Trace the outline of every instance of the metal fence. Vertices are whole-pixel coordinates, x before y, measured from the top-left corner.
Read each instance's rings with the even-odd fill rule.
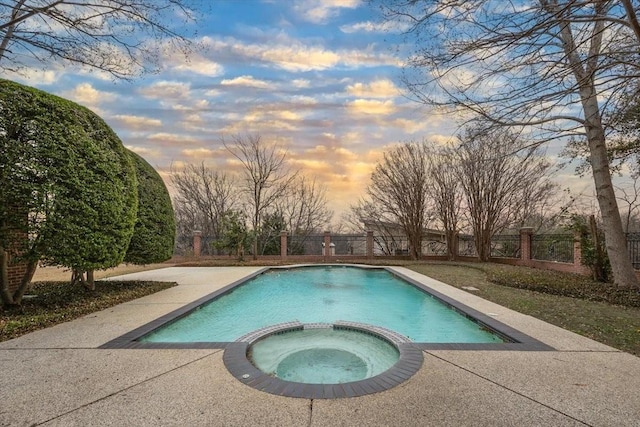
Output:
[[[437,240],[431,239],[422,239],[422,254],[428,256],[447,256],[447,245],[446,241]]]
[[[458,248],[458,255],[460,256],[477,257],[477,249],[476,251],[474,236],[470,235],[459,235]]]
[[[491,240],[491,257],[514,258],[520,258],[521,254],[521,242],[520,235],[494,235]]]
[[[323,255],[324,241],[324,235],[294,235],[287,237],[287,251],[288,255]]]
[[[533,260],[553,261],[557,262],[572,263],[574,262],[574,236],[571,234],[544,234],[542,235],[532,235],[531,248],[531,256]]]
[[[366,256],[367,252],[366,241],[366,235],[360,234],[340,234],[331,236],[332,252],[335,255],[347,255]]]
[[[634,269],[640,269],[640,233],[627,233],[627,246],[629,255],[633,265]]]

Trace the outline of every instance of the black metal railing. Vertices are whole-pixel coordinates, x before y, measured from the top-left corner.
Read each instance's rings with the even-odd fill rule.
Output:
[[[521,258],[521,241],[519,233],[518,235],[494,235],[491,240],[491,257],[514,258]]]
[[[533,260],[553,261],[557,262],[572,263],[574,262],[574,236],[571,234],[543,234],[541,235],[532,235],[531,246],[531,255]]]

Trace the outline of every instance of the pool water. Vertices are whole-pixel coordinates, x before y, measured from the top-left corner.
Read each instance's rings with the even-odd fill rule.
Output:
[[[349,266],[314,266],[286,269],[270,269],[179,319],[159,328],[139,340],[149,342],[231,342],[248,333],[271,325],[294,321],[305,323],[348,321],[375,325],[400,333],[415,342],[428,343],[500,343],[502,339],[428,294],[383,269],[374,269]]]
[[[336,384],[357,381],[375,376],[387,370],[397,362],[399,357],[399,350],[387,341],[365,333],[351,330],[336,330],[332,328],[321,328],[291,331],[281,334],[271,335],[252,344],[249,357],[252,363],[262,371],[287,381],[316,384]]]

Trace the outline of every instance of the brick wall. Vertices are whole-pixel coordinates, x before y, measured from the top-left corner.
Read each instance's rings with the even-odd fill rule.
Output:
[[[8,289],[12,291],[16,290],[19,286],[24,275],[27,270],[27,262],[18,262],[11,254],[12,252],[14,256],[22,251],[23,245],[28,240],[28,235],[24,230],[14,229],[9,232],[10,245],[9,243],[8,276]],[[21,214],[25,225],[27,221],[27,213],[25,210],[18,207],[14,207],[14,212]]]
[[[9,291],[13,292],[18,288],[25,273],[27,269],[27,263],[10,263],[8,270],[8,285]]]

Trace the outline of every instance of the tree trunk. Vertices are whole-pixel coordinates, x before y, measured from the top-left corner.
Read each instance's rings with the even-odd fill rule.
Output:
[[[21,304],[23,297],[25,293],[29,287],[34,274],[37,268],[37,261],[29,261],[25,272],[21,280],[19,287],[15,291],[12,296],[14,304],[19,305]]]
[[[451,261],[455,260],[458,254],[457,253],[456,240],[457,232],[454,230],[447,229],[445,233],[446,235],[447,255],[447,259]]]
[[[640,287],[627,250],[626,237],[623,231],[622,223],[610,172],[608,155],[605,140],[605,136],[594,78],[602,43],[603,27],[604,23],[601,19],[595,23],[588,57],[584,62],[580,57],[578,48],[568,25],[562,26],[560,33],[569,66],[574,75],[579,88],[579,93],[584,114],[584,123],[597,199],[602,217],[607,250],[615,284],[621,288],[627,288]]]
[[[87,289],[93,291],[95,290],[95,285],[93,272],[94,270],[86,270],[73,269],[72,272],[71,284],[79,284],[83,286]],[[85,279],[85,272],[87,276]]]
[[[0,246],[0,294],[2,302],[4,306],[13,305],[13,300],[12,295],[8,288],[9,284],[8,269],[8,253],[4,249],[4,247]]]
[[[640,287],[627,249],[627,245],[609,167],[609,162],[605,142],[605,137],[595,94],[588,96],[582,96],[586,119],[585,126],[590,154],[590,158],[598,203],[602,217],[607,251],[612,270],[614,282],[619,288],[627,288]],[[581,91],[581,95],[586,91]]]

